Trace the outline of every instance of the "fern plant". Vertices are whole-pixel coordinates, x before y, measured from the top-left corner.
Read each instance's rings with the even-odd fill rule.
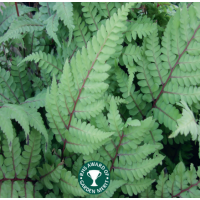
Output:
[[[200,98],[199,87],[199,30],[200,26],[199,3],[182,3],[175,6],[170,3],[118,3],[112,2],[66,3],[42,2],[32,8],[22,4],[0,4],[0,57],[0,198],[37,197],[55,198],[92,197],[96,198],[121,197],[157,197],[161,198],[172,197],[199,197],[199,161],[199,102]],[[80,187],[78,179],[80,170],[83,164],[91,161],[98,161],[106,165],[110,173],[110,184],[106,190],[100,194],[88,194]]]

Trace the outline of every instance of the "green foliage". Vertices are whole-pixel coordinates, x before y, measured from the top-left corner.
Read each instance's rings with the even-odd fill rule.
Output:
[[[0,3],[0,162],[0,198],[45,198],[81,198],[141,197],[146,198],[199,197],[200,169],[195,167],[200,165],[197,155],[200,143],[199,130],[200,72],[199,66],[200,46],[199,3],[151,3],[87,2],[77,3],[41,2],[33,8],[17,3],[18,13],[14,3]],[[78,178],[79,171],[85,162],[96,160],[104,163],[110,171],[110,185],[103,193],[94,195],[84,192],[79,185]]]

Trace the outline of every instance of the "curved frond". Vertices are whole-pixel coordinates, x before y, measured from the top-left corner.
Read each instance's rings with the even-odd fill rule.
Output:
[[[117,11],[119,15],[115,14],[110,19],[106,21],[106,25],[101,27],[95,36],[93,36],[92,40],[87,43],[87,49],[83,46],[81,52],[77,51],[76,56],[73,56],[69,64],[68,60],[65,62],[63,74],[61,77],[61,83],[57,84],[55,79],[53,79],[52,85],[50,93],[47,91],[46,103],[47,117],[50,123],[50,126],[55,134],[58,141],[62,141],[66,143],[66,148],[70,151],[80,152],[84,154],[87,154],[97,149],[109,139],[107,139],[112,133],[102,133],[102,131],[96,131],[95,140],[90,132],[90,137],[86,132],[93,130],[92,126],[84,124],[80,121],[76,124],[76,118],[84,120],[98,115],[103,110],[104,106],[102,99],[104,93],[107,89],[109,85],[104,82],[108,76],[107,72],[110,68],[110,65],[104,63],[115,53],[115,49],[112,44],[119,43],[118,41],[122,42],[122,31],[127,27],[121,22],[126,19],[129,9],[133,5],[130,2]],[[80,138],[79,134],[83,134],[85,136]],[[85,137],[87,141],[81,139]],[[87,139],[86,135],[89,136]],[[77,137],[72,137],[77,135]]]
[[[55,14],[53,15],[47,19],[46,24],[47,22],[46,31],[47,29],[47,34],[55,40],[55,41],[58,45],[59,46],[61,47],[61,45],[58,38],[56,33],[58,30],[58,24],[59,26],[58,20],[59,18],[57,14]]]
[[[73,17],[73,4],[70,2],[56,2],[56,3],[53,8],[53,9],[57,11],[57,14],[58,16],[64,23],[68,28],[69,30],[69,45],[70,43],[72,38],[73,28],[74,30]]]
[[[53,184],[51,182],[55,183],[59,183],[61,177],[61,173],[63,166],[62,167],[63,163],[62,161],[61,163],[57,164],[54,168],[54,165],[51,166],[48,164],[47,163],[43,164],[43,168],[39,167],[38,166],[38,170],[41,176],[40,179],[43,184],[49,189],[53,189]]]
[[[148,178],[144,178],[146,179],[142,179],[138,181],[138,179],[136,182],[136,180],[133,182],[128,182],[121,187],[122,188],[122,192],[129,195],[129,196],[133,196],[133,194],[136,195],[139,193],[143,192],[146,189],[155,181]]]
[[[160,155],[153,159],[147,159],[139,163],[135,163],[131,165],[130,165],[126,163],[126,165],[123,165],[119,162],[115,162],[114,171],[114,173],[125,180],[130,180],[131,182],[135,180],[139,180],[143,178],[143,176],[147,175],[150,171],[164,159],[164,156]]]
[[[190,132],[193,140],[196,140],[199,135],[200,130],[200,126],[197,123],[194,117],[194,115],[193,113],[187,105],[186,102],[182,101],[181,102],[181,103],[177,105],[181,105],[179,106],[183,107],[182,117],[179,119],[177,121],[178,124],[176,130],[168,137],[170,138],[175,137],[180,133],[182,135],[184,134],[186,137]]]
[[[65,170],[67,169],[62,169],[61,173],[61,177],[60,182],[61,188],[63,192],[63,193],[67,193],[71,194],[75,196],[79,196],[83,197],[87,195],[87,193],[83,191],[78,182],[78,179],[74,176],[70,173],[72,172]]]
[[[39,62],[39,63],[38,67],[42,69],[42,70],[46,70],[46,73],[48,73],[52,76],[54,75],[52,74],[59,75],[62,73],[62,65],[61,61],[56,59],[53,55],[49,54],[44,53],[46,52],[38,51],[40,52],[33,53],[29,55],[18,64],[19,67],[22,63],[29,61],[35,61],[36,63]]]
[[[78,12],[76,10],[74,13],[74,26],[75,24],[74,33],[73,31],[74,39],[76,44],[79,48],[83,48],[81,47],[84,46],[87,48],[87,43],[89,40],[91,36],[90,32],[89,32],[86,24],[84,20],[83,22],[81,17],[80,17]]]
[[[40,146],[41,138],[41,134],[35,130],[32,130],[29,136],[29,144],[24,146],[24,150],[22,153],[22,160],[21,158],[22,169],[21,173],[18,176],[18,178],[22,178],[29,177],[31,178],[37,173],[36,168],[36,167],[39,163],[40,158],[41,160],[41,155],[39,154],[41,150]]]
[[[23,94],[24,100],[25,100],[30,97],[32,91],[31,90],[31,83],[28,77],[27,72],[26,70],[27,66],[24,62],[23,65],[17,66],[22,60],[22,58],[20,57],[17,57],[13,58],[11,69],[11,72],[10,72],[18,88],[19,86],[22,92],[22,96]]]
[[[15,6],[13,5],[14,6],[9,6],[4,9],[3,14],[4,15],[0,15],[0,33],[2,33],[7,30],[10,25],[14,20],[18,18]],[[20,16],[26,13],[28,13],[32,11],[36,11],[36,9],[35,8],[22,5],[19,4],[18,6],[19,14]]]
[[[24,16],[20,16],[14,21],[13,21],[8,30],[1,38],[0,36],[0,43],[4,42],[10,39],[14,39],[19,37],[21,33],[31,32],[29,33],[31,33],[35,31],[40,31],[44,29],[44,27],[42,23],[37,21],[37,20],[29,18]]]
[[[10,72],[5,70],[6,69],[0,68],[0,80],[1,92],[1,96],[8,101],[14,103],[19,103],[23,101],[23,97],[21,96],[21,92],[19,88],[17,88],[17,86],[15,82],[14,81],[12,76],[10,76]]]

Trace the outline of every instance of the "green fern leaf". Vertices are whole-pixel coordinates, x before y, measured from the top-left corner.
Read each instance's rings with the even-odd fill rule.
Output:
[[[89,40],[91,36],[90,32],[89,32],[85,22],[81,20],[83,19],[80,17],[78,12],[76,10],[74,13],[74,26],[75,24],[74,33],[73,31],[74,39],[76,44],[79,48],[83,48],[81,47],[83,46],[87,47],[87,43]]]
[[[199,102],[200,98],[200,88],[192,86],[186,87],[182,87],[177,84],[178,83],[172,84],[173,83],[168,83],[163,92],[163,98],[166,104],[170,103],[172,104],[176,104],[174,103],[181,101],[179,100],[183,100],[190,105],[193,105],[191,104],[195,103]]]
[[[1,108],[1,112],[6,118],[10,119],[14,119],[21,125],[25,132],[26,137],[28,137],[28,135],[30,131],[28,117],[26,113],[23,108],[19,105],[10,104],[6,104]]]
[[[182,135],[184,134],[186,137],[190,132],[192,136],[193,141],[194,140],[196,140],[199,135],[200,127],[197,123],[194,117],[193,113],[189,108],[186,103],[187,102],[181,101],[181,103],[177,105],[183,107],[182,117],[181,118],[177,120],[178,125],[176,129],[169,137],[170,138],[176,137],[179,133]]]
[[[58,45],[59,46],[61,47],[61,45],[57,36],[56,33],[58,30],[58,24],[59,26],[58,20],[59,18],[57,14],[52,15],[51,17],[49,17],[47,21],[46,20],[47,24],[46,29],[49,36],[53,38]]]
[[[144,175],[146,175],[157,165],[164,159],[164,156],[160,155],[153,159],[147,159],[143,161],[140,163],[135,163],[131,165],[125,164],[127,165],[121,165],[121,163],[119,162],[115,162],[114,173],[125,180],[130,180],[131,182],[136,179],[137,180],[138,180],[142,179]]]
[[[168,192],[166,182],[168,178],[168,175],[164,173],[164,169],[161,173],[157,182],[158,184],[156,186],[157,190],[155,194],[155,197],[158,198],[168,198],[170,197],[169,190]]]
[[[68,46],[70,43],[72,38],[73,28],[74,30],[73,17],[73,4],[70,2],[56,2],[56,3],[53,8],[53,9],[57,11],[57,14],[58,16],[64,23],[68,28],[69,30],[69,42]]]
[[[124,72],[119,68],[117,68],[116,72],[116,76],[118,84],[119,84],[120,90],[123,94],[123,97],[127,103],[127,105],[126,106],[129,111],[129,114],[132,116],[136,116],[137,119],[142,119],[145,114],[150,110],[151,106],[150,104],[146,104],[143,100],[142,102],[143,95],[139,92],[141,91],[135,91],[135,87],[133,84],[130,91],[130,95],[128,95],[128,85],[127,87],[128,77],[126,73]]]
[[[38,22],[39,21],[23,16],[21,16],[16,19],[18,20],[13,21],[9,28],[9,30],[3,35],[5,36],[0,37],[0,43],[4,42],[10,39],[14,39],[19,37],[21,33],[31,32],[29,33],[31,33],[35,31],[40,31],[44,29],[44,27],[42,23]]]
[[[82,9],[83,13],[83,14],[85,18],[85,22],[90,26],[87,27],[91,30],[89,31],[95,32],[93,31],[98,31],[100,27],[100,23],[99,23],[101,19],[101,15],[96,13],[98,13],[98,11],[94,4],[90,2],[83,2],[81,3],[83,7]]]
[[[12,182],[11,180],[6,180],[8,181],[4,181],[1,186],[0,198],[17,198],[19,197],[18,192],[19,192],[21,188],[19,182],[17,181]]]
[[[145,37],[149,35],[154,31],[155,31],[157,25],[149,18],[148,19],[146,15],[143,17],[138,17],[137,21],[133,21],[127,22],[128,26],[128,30],[125,33],[126,36],[129,42],[133,41],[132,40],[132,37],[135,41],[138,34],[138,36],[141,40],[143,36]]]
[[[7,169],[5,174],[5,178],[12,179],[12,178],[16,178],[20,173],[22,169],[21,163],[21,155],[20,157],[21,152],[19,140],[16,136],[13,140],[12,144],[12,148],[10,152],[10,146],[9,148],[8,142],[7,140],[3,140],[3,149],[5,157],[4,161],[4,165],[5,165]]]
[[[98,2],[100,3],[96,6],[99,11],[101,15],[107,18],[109,17],[110,18],[113,14],[117,12],[117,9],[121,7],[121,4],[118,2]]]
[[[61,177],[60,182],[61,188],[63,192],[63,193],[67,193],[71,194],[75,196],[79,196],[83,197],[88,194],[82,190],[78,182],[78,179],[73,176],[70,171],[65,170],[67,169],[62,169],[61,173]]]
[[[8,6],[4,11],[3,15],[0,15],[0,33],[2,33],[7,30],[10,25],[14,20],[18,18],[15,6]],[[18,8],[19,14],[20,16],[26,13],[28,13],[32,11],[36,11],[36,9],[35,8],[22,5],[18,4]]]
[[[110,102],[110,107],[108,117],[108,121],[110,124],[110,128],[111,130],[116,132],[118,134],[115,136],[119,135],[120,137],[121,133],[122,128],[123,130],[124,125],[120,117],[119,113],[117,109],[117,106],[113,97]]]
[[[175,107],[170,104],[166,104],[165,102],[161,100],[161,97],[160,100],[157,104],[155,108],[153,108],[154,116],[158,120],[161,125],[162,123],[171,130],[174,131],[176,130],[177,122],[177,118],[178,120],[181,116],[179,112]]]
[[[10,104],[10,102],[14,103],[18,103],[23,102],[23,97],[21,96],[21,92],[19,88],[17,88],[16,83],[14,81],[12,75],[11,77],[9,71],[4,70],[6,69],[0,68],[0,83],[2,94],[1,96],[5,99],[9,101]]]
[[[41,134],[35,130],[32,130],[29,136],[29,144],[24,146],[24,150],[22,153],[22,161],[21,159],[22,167],[22,171],[18,176],[18,178],[23,178],[28,177],[32,178],[37,172],[35,167],[39,164],[39,160],[41,159],[41,155],[39,154],[41,150],[40,147],[41,138]]]
[[[61,77],[61,82],[58,86],[54,77],[50,93],[47,91],[46,102],[47,117],[51,127],[58,141],[66,143],[66,147],[71,153],[71,151],[88,154],[99,148],[103,144],[109,140],[108,138],[112,133],[102,133],[101,131],[96,134],[96,140],[94,140],[91,132],[88,138],[86,136],[88,129],[91,125],[86,125],[80,121],[78,124],[75,124],[77,118],[82,119],[88,119],[97,115],[103,110],[103,101],[99,101],[102,97],[108,86],[104,81],[108,76],[107,72],[110,68],[110,66],[104,62],[115,53],[115,49],[113,48],[113,44],[120,39],[122,43],[122,29],[126,29],[125,25],[122,23],[126,18],[129,9],[132,5],[132,3],[124,5],[121,10],[118,11],[118,15],[114,15],[106,22],[106,26],[102,25],[96,36],[93,37],[92,40],[87,43],[87,49],[83,46],[80,54],[79,50],[69,63],[67,59],[64,66],[63,74]],[[83,109],[90,112],[77,112],[79,109]],[[80,138],[79,134],[84,134],[84,137]],[[85,142],[82,138],[86,138],[88,139]],[[94,84],[96,88],[91,86]],[[94,111],[88,111],[93,109]]]
[[[60,61],[58,60],[53,56],[44,52],[38,51],[40,52],[34,53],[33,53],[29,55],[18,64],[18,66],[25,62],[30,61],[35,61],[36,63],[39,62],[39,66],[38,67],[44,70],[46,70],[46,73],[49,73],[52,77],[54,73],[56,75],[58,74],[59,76],[61,72],[62,74],[62,65]]]
[[[21,103],[21,105],[26,106],[28,107],[37,109],[41,107],[44,107],[45,105],[46,91],[47,93],[46,89],[43,89],[42,91],[33,97],[30,98],[25,101],[26,102]]]
[[[4,116],[4,113],[0,112],[0,127],[2,131],[5,135],[8,141],[9,147],[11,150],[13,140],[14,138],[14,132],[11,120],[7,117]]]
[[[11,69],[11,75],[12,75],[15,82],[18,88],[19,87],[20,87],[22,91],[22,94],[25,100],[30,97],[32,91],[31,90],[31,84],[27,74],[26,67],[28,67],[24,64],[19,66],[17,66],[22,60],[22,58],[20,57],[16,57],[14,58],[13,59]]]
[[[128,182],[121,187],[122,188],[122,192],[125,194],[128,194],[129,196],[133,196],[133,194],[136,195],[139,193],[143,192],[146,189],[155,181],[148,178],[144,178],[146,179],[140,179],[142,180],[132,182]]]
[[[39,167],[38,166],[38,170],[41,175],[41,177],[40,178],[42,183],[49,189],[53,189],[53,186],[51,182],[58,183],[59,183],[60,177],[61,179],[61,175],[62,167],[63,163],[62,162],[58,164],[57,164],[55,168],[53,167],[55,166],[51,166],[48,164],[47,163],[43,164],[43,168]]]
[[[124,65],[127,65],[134,66],[133,59],[136,62],[138,62],[138,60],[141,60],[141,51],[140,47],[130,44],[128,46],[123,48],[122,53],[122,58]]]

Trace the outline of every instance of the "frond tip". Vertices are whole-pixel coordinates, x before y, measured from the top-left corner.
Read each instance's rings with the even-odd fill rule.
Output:
[[[178,103],[176,104],[182,107],[183,107],[182,117],[181,118],[177,120],[178,125],[176,130],[169,136],[169,138],[173,138],[177,136],[179,134],[187,136],[190,132],[193,140],[196,140],[199,135],[200,131],[200,127],[197,123],[194,117],[194,115],[193,113],[188,106],[185,101],[181,101],[181,103]]]

